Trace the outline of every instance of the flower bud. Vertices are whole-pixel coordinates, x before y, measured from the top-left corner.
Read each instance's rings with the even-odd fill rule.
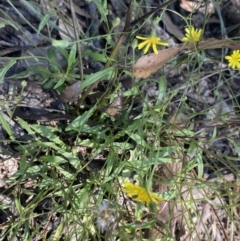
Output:
[[[133,40],[131,45],[133,49],[136,49],[138,45],[138,41],[139,40],[135,39]]]
[[[121,21],[119,17],[118,17],[114,19],[112,23],[112,29],[113,29],[119,25]]]
[[[21,83],[21,85],[23,88],[27,86],[27,83],[24,79]]]
[[[70,43],[66,40],[54,40],[56,39],[52,40],[52,46],[64,48],[67,48],[68,47]]]

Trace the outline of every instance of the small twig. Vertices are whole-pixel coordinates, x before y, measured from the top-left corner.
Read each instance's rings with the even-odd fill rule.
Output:
[[[69,2],[71,13],[73,24],[75,39],[77,43],[78,56],[79,62],[80,78],[81,81],[83,81],[83,67],[82,58],[80,42],[78,41],[79,39],[79,33],[78,35],[79,31],[77,21],[76,15],[74,9],[72,0],[69,0]]]

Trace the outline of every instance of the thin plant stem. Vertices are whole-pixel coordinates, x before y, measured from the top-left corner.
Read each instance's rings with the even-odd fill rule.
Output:
[[[80,80],[83,81],[83,69],[82,58],[80,42],[78,41],[79,39],[79,32],[76,16],[73,5],[73,1],[71,0],[69,0],[70,10],[71,8],[71,13],[73,24],[75,39],[77,41],[76,45],[77,43],[78,54],[79,64],[80,76]]]
[[[125,39],[125,38],[130,31],[137,23],[142,21],[151,15],[160,10],[164,8],[169,4],[174,2],[177,0],[171,0],[165,3],[146,14],[138,19],[131,23],[132,9],[134,4],[134,0],[131,0],[128,10],[124,28],[122,33],[119,38],[112,52],[109,57],[107,62],[104,67],[104,69],[108,68],[111,65],[112,61],[112,60],[116,55],[121,45]],[[82,95],[79,99],[75,109],[75,112],[77,112],[80,107],[82,103],[85,99],[93,90],[98,84],[101,80],[98,80],[87,89]]]

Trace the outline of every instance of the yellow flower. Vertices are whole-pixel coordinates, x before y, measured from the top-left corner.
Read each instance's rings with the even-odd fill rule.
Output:
[[[184,38],[182,38],[182,41],[185,42],[196,42],[200,41],[200,40],[202,33],[202,29],[196,29],[195,31],[194,27],[191,26],[185,29],[186,34]]]
[[[152,48],[155,54],[158,54],[157,45],[168,46],[168,43],[166,42],[162,42],[160,38],[158,37],[153,36],[151,37],[146,37],[136,36],[137,39],[144,40],[142,43],[138,44],[138,49],[140,50],[145,47],[144,52],[145,55],[148,51],[150,47],[151,45],[152,47]]]
[[[240,69],[240,50],[234,50],[232,54],[233,55],[225,56],[225,59],[227,59],[229,63],[228,62],[228,66],[233,68],[233,69],[237,68]]]
[[[157,195],[152,192],[148,191],[146,188],[136,185],[135,185],[130,182],[124,182],[123,186],[123,190],[125,193],[133,198],[133,200],[141,202],[146,203],[147,206],[150,206],[150,203],[153,202],[158,203],[158,201],[162,201],[165,200],[161,197]]]

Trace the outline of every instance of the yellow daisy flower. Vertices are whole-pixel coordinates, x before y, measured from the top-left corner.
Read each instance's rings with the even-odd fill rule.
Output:
[[[191,26],[185,29],[185,31],[186,33],[184,38],[182,38],[182,41],[185,42],[196,42],[200,41],[200,39],[202,35],[202,29],[196,29],[195,31],[194,27]]]
[[[123,190],[128,196],[132,197],[134,201],[138,201],[144,203],[149,207],[151,202],[153,202],[157,203],[164,200],[163,198],[157,195],[152,192],[148,191],[146,188],[136,185],[135,185],[130,182],[124,182],[123,186]]]
[[[146,37],[136,36],[137,39],[144,40],[142,43],[138,44],[138,49],[140,50],[145,47],[144,52],[145,55],[148,51],[150,47],[151,45],[152,47],[152,48],[155,54],[158,54],[157,45],[168,46],[168,43],[166,42],[162,42],[160,38],[158,37],[153,36],[151,37]]]
[[[240,50],[234,50],[232,54],[233,55],[225,56],[225,59],[227,59],[229,63],[228,62],[228,66],[233,68],[233,69],[237,68],[240,69]]]

